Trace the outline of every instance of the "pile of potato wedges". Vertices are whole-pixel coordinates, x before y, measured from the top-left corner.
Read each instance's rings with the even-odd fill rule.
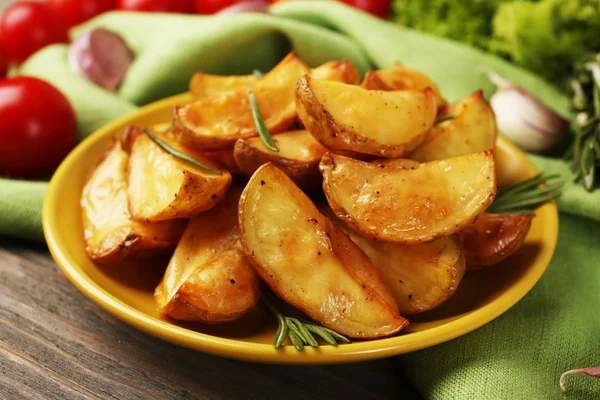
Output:
[[[408,325],[407,317],[433,309],[453,296],[465,274],[482,270],[514,254],[525,239],[531,224],[532,215],[487,214],[497,192],[494,149],[497,134],[494,113],[479,91],[453,104],[447,104],[435,83],[424,74],[399,64],[385,70],[368,71],[361,82],[359,71],[348,60],[332,62],[311,69],[292,52],[265,75],[223,76],[198,73],[190,80],[191,103],[175,106],[172,128],[152,131],[161,141],[219,172],[196,166],[163,150],[139,127],[130,127],[117,137],[92,171],[81,197],[86,252],[95,263],[126,267],[131,261],[142,263],[150,257],[172,254],[163,278],[154,293],[159,313],[168,318],[214,324],[236,320],[258,305],[265,283],[278,297],[320,324],[352,338],[376,338],[395,334]],[[272,151],[259,137],[248,96],[248,87],[253,91],[265,124],[279,151]]]

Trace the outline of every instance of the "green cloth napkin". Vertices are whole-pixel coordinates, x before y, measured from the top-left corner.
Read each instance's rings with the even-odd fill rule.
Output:
[[[532,91],[561,113],[567,115],[567,101],[554,88],[535,76],[499,59],[458,43],[414,32],[374,18],[338,3],[295,2],[278,4],[272,8],[273,15],[249,14],[212,17],[127,13],[111,13],[100,16],[72,32],[74,36],[84,28],[102,26],[122,34],[137,55],[118,94],[108,93],[68,71],[65,45],[48,47],[35,55],[23,66],[21,73],[46,79],[64,91],[77,111],[81,136],[85,136],[106,122],[150,101],[187,90],[189,78],[196,71],[219,73],[248,73],[255,69],[268,70],[292,47],[311,67],[332,59],[348,58],[363,72],[372,66],[384,68],[398,61],[422,70],[439,83],[442,91],[449,100],[456,100],[481,87],[488,96],[494,91],[488,80],[476,72],[479,66],[486,66]],[[600,259],[600,251],[594,246],[600,231],[600,223],[562,213],[561,218],[561,236],[556,256],[542,280],[526,298],[503,316],[475,332],[443,345],[398,358],[419,390],[426,398],[518,399],[562,398],[557,382],[561,372],[567,369],[600,364],[600,349],[594,335],[600,328],[594,314],[600,307],[597,263]],[[39,212],[45,184],[0,180],[0,233],[29,238],[41,238]],[[558,203],[561,211],[600,220],[600,192],[588,194],[572,184]],[[568,383],[572,388],[565,397],[587,399],[600,390],[600,385],[591,378],[573,377]],[[559,161],[538,157],[531,157],[540,169],[568,175],[568,167]]]

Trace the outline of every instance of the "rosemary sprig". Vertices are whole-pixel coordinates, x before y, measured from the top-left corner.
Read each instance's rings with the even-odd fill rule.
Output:
[[[436,119],[435,121],[435,125],[436,125],[442,122],[450,120],[456,119],[456,116],[454,115],[446,115],[448,116],[441,117]]]
[[[492,205],[487,210],[492,213],[523,214],[534,214],[534,209],[547,202],[555,199],[560,196],[562,188],[565,182],[561,180],[557,180],[558,175],[552,175],[546,176],[539,174],[531,178],[498,191],[496,198]]]
[[[577,182],[581,183],[587,191],[593,191],[596,175],[596,170],[600,165],[600,53],[575,65],[575,75],[570,84],[572,95],[570,105],[572,110],[576,115],[576,128],[573,141],[565,153],[564,158],[570,161]]]
[[[286,338],[289,337],[292,344],[298,351],[302,351],[306,345],[316,348],[320,345],[313,335],[321,337],[324,341],[333,346],[337,346],[338,343],[352,343],[349,339],[342,335],[330,329],[306,320],[299,318],[288,316],[279,311],[273,303],[269,299],[269,295],[264,295],[261,302],[264,307],[267,310],[277,318],[278,322],[278,328],[273,340],[273,347],[280,348],[283,344]]]
[[[254,121],[260,137],[264,143],[270,150],[275,152],[279,152],[279,151],[269,132],[261,115],[257,100],[251,88],[248,88],[247,91],[249,101],[251,108]]]
[[[163,150],[169,154],[173,156],[189,163],[195,166],[206,170],[215,174],[222,175],[222,172],[212,168],[198,161],[184,153],[172,147],[166,143],[161,140],[146,128],[142,127],[142,131],[155,143]]]

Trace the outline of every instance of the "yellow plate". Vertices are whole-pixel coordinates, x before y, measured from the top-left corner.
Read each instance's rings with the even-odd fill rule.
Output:
[[[43,208],[43,225],[46,239],[52,255],[67,276],[80,291],[110,313],[136,328],[171,342],[208,353],[231,358],[268,363],[309,364],[344,363],[396,355],[429,347],[452,339],[472,331],[496,318],[520,300],[537,282],[549,264],[556,245],[558,230],[558,214],[555,204],[547,204],[538,209],[526,241],[518,253],[500,265],[473,276],[465,277],[456,293],[449,301],[433,311],[411,318],[411,325],[401,335],[384,339],[357,342],[336,347],[324,345],[317,349],[305,348],[304,352],[297,352],[291,345],[277,351],[270,345],[276,328],[274,319],[257,310],[237,322],[219,326],[210,326],[168,322],[160,318],[153,303],[152,292],[160,277],[160,271],[130,271],[126,274],[121,271],[97,266],[88,259],[84,249],[79,200],[82,189],[90,171],[113,137],[129,124],[150,125],[171,121],[173,105],[187,102],[190,95],[184,94],[165,99],[142,108],[105,126],[83,142],[65,159],[51,180]],[[501,186],[530,177],[538,172],[520,150],[506,140],[499,139],[497,152],[498,176]]]

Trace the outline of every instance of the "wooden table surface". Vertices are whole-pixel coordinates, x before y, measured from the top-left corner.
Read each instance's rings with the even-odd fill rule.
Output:
[[[45,246],[0,237],[0,399],[241,399],[311,399],[359,399],[389,398],[420,399],[402,372],[401,366],[394,358],[347,365],[313,367],[262,365],[224,359],[184,349],[138,331],[105,312],[81,294],[66,278],[51,258]]]

